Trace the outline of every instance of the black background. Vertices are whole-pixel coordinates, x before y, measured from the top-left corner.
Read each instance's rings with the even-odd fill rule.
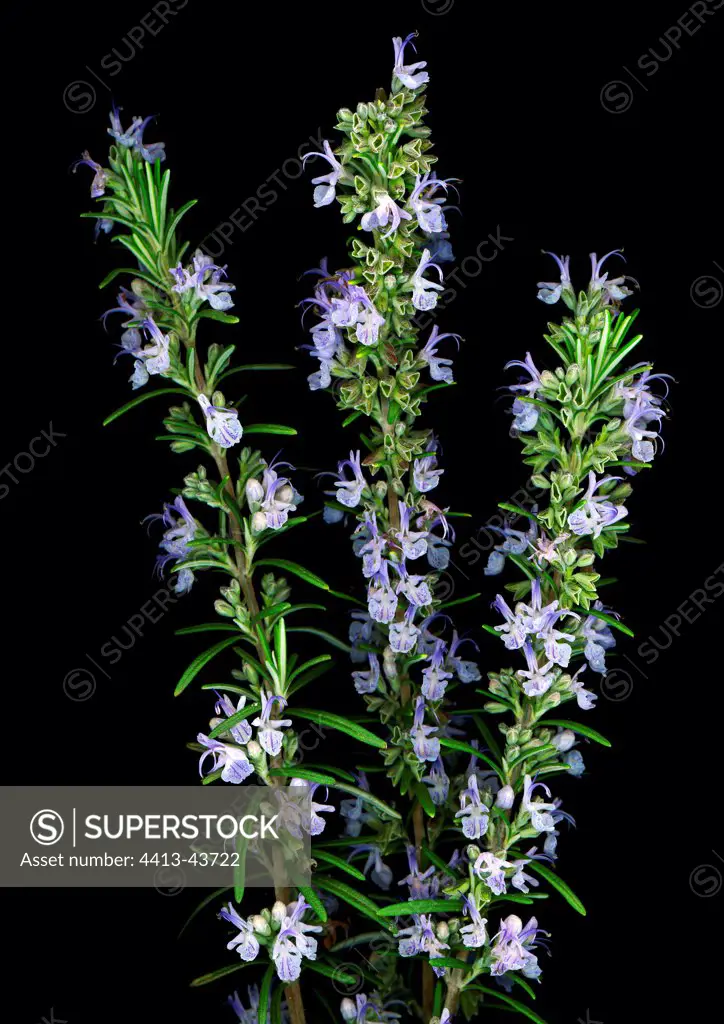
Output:
[[[346,236],[335,207],[314,211],[309,182],[294,163],[299,146],[319,131],[332,139],[336,109],[370,98],[390,81],[393,36],[417,29],[419,54],[433,77],[428,96],[439,174],[461,178],[461,216],[450,214],[457,267],[491,234],[507,237],[495,259],[459,272],[456,298],[439,314],[440,329],[459,331],[466,340],[456,361],[457,388],[433,397],[424,418],[441,436],[446,473],[437,496],[472,515],[462,540],[475,536],[524,481],[518,446],[509,436],[502,364],[529,351],[545,366],[548,355],[541,337],[549,311],[535,299],[535,283],[553,273],[541,249],[573,254],[574,279],[586,285],[589,252],[625,247],[629,271],[641,283],[641,356],[674,375],[665,449],[628,503],[633,532],[648,545],[623,547],[605,570],[621,579],[605,594],[638,636],[619,645],[609,697],[586,719],[612,738],[613,750],[588,749],[585,779],[561,782],[561,791],[579,829],[564,836],[557,868],[589,907],[585,920],[552,898],[539,915],[554,936],[536,1008],[552,1024],[657,1020],[685,992],[691,1019],[702,1019],[715,990],[721,890],[720,787],[714,773],[722,707],[719,654],[723,602],[705,606],[698,617],[690,597],[721,565],[721,420],[723,242],[721,228],[721,51],[724,7],[706,19],[692,37],[684,31],[668,59],[661,38],[681,18],[692,33],[698,23],[682,4],[629,7],[557,4],[492,6],[455,0],[350,5],[185,3],[160,31],[156,17],[142,39],[135,29],[152,6],[130,2],[122,7],[80,3],[43,10],[18,4],[9,15],[6,59],[5,313],[1,464],[9,463],[50,423],[65,436],[11,487],[0,505],[4,538],[5,783],[194,783],[196,757],[183,744],[205,725],[210,703],[197,689],[174,702],[172,685],[205,638],[173,638],[174,628],[210,619],[214,588],[208,579],[143,632],[115,665],[99,652],[154,595],[155,537],[148,539],[139,521],[169,498],[194,457],[173,457],[154,440],[160,406],[151,402],[104,430],[100,423],[128,397],[128,363],[111,366],[119,325],[105,335],[97,319],[113,302],[96,284],[121,259],[106,238],[93,245],[85,168],[74,177],[68,168],[86,146],[102,162],[112,96],[127,115],[159,113],[146,138],[165,140],[173,175],[173,205],[198,197],[184,235],[198,241],[211,233],[276,174],[279,194],[244,230],[235,229],[223,254],[242,324],[233,328],[209,324],[206,337],[237,341],[243,361],[293,361],[290,374],[255,375],[244,415],[255,420],[293,423],[300,432],[284,453],[301,468],[296,478],[311,511],[320,501],[313,473],[331,467],[355,443],[327,395],[310,394],[304,378],[314,368],[297,348],[305,340],[297,304],[308,291],[298,275],[328,253],[332,266],[344,263]],[[50,1010],[69,1023],[232,1020],[223,1003],[230,986],[188,990],[189,978],[232,960],[224,948],[225,929],[209,915],[179,942],[176,932],[203,892],[5,891],[6,999],[15,993],[14,1021],[39,1022]],[[353,590],[357,568],[340,528],[310,527],[305,559],[339,589]],[[450,585],[482,591],[483,599],[458,620],[471,630],[489,616],[495,583],[482,575],[484,560],[456,557]],[[342,662],[310,698],[331,710],[359,709]],[[477,633],[484,668],[501,665],[500,646]],[[94,694],[62,683],[76,668],[96,675]],[[335,737],[320,760],[333,760],[344,745]],[[344,609],[332,608],[329,624],[344,629]],[[668,648],[654,662],[636,651]]]

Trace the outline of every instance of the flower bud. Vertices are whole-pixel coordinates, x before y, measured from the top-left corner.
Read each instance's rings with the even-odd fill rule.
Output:
[[[515,797],[513,789],[510,785],[504,785],[498,792],[496,798],[496,805],[503,809],[510,809],[513,805]]]
[[[294,496],[294,490],[292,486],[287,483],[276,491],[275,497],[277,501],[285,503],[292,503]]]
[[[271,929],[269,924],[264,917],[258,914],[250,917],[250,922],[255,932],[262,935],[267,936],[271,934]]]
[[[569,729],[565,729],[553,737],[550,742],[554,745],[559,752],[563,753],[569,751],[573,746],[576,740],[575,733]]]
[[[252,739],[247,743],[246,748],[248,755],[251,760],[255,760],[261,757],[263,750],[257,741]]]
[[[258,511],[252,516],[251,527],[253,533],[258,534],[265,530],[267,526],[265,513]]]
[[[286,915],[286,905],[280,901],[276,901],[273,906],[271,912],[273,921],[280,925],[281,925]]]
[[[252,477],[247,480],[245,488],[247,500],[251,506],[252,503],[261,503],[264,498],[264,489],[260,481]]]
[[[357,1018],[357,1009],[354,1001],[349,998],[344,998],[341,1003],[340,1010],[342,1016],[345,1021],[355,1021]]]
[[[389,645],[385,647],[383,654],[383,667],[384,673],[388,681],[392,682],[397,679],[398,671],[397,673],[396,656]]]
[[[225,720],[219,717],[213,717],[209,723],[209,727],[210,731],[212,731]]]
[[[436,929],[436,935],[441,941],[445,941],[449,937],[450,931],[448,924],[444,921],[442,921],[437,924]]]

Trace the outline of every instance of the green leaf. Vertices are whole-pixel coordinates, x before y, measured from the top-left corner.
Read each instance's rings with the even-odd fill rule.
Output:
[[[284,559],[271,558],[267,559],[261,559],[254,562],[255,567],[266,566],[280,569],[291,573],[299,577],[312,585],[324,590],[330,590],[329,586],[319,577],[304,567],[295,562]]]
[[[218,379],[218,383],[235,374],[247,371],[266,371],[289,370],[295,368],[293,364],[273,363],[261,364],[246,364],[225,371]]]
[[[332,660],[331,655],[325,654],[316,657],[305,662],[294,670],[287,678],[289,683],[291,683],[299,676],[303,673],[322,663],[326,663]]]
[[[350,784],[342,783],[335,780],[333,784],[333,788],[349,794],[375,807],[388,816],[401,821],[401,815],[395,810],[379,798],[368,792]]]
[[[379,910],[380,917],[395,917],[416,914],[424,914],[445,912],[450,913],[461,913],[463,908],[462,900],[456,899],[421,899],[395,903],[384,907]]]
[[[352,649],[351,646],[345,643],[326,631],[311,627],[290,627],[287,632],[294,633],[306,633],[311,634],[323,639],[334,647],[347,653],[350,653]]]
[[[471,970],[473,965],[465,963],[466,962],[453,957],[435,957],[429,959],[429,962],[432,967],[438,967],[454,969],[459,969],[464,971]]]
[[[448,864],[428,847],[423,844],[422,849],[426,856],[432,864],[440,870],[446,873],[449,873],[450,869]]]
[[[281,1007],[285,992],[283,985],[279,985],[273,992],[270,1010],[270,1020],[271,1024],[283,1024],[282,1018]]]
[[[193,626],[179,628],[173,632],[176,635],[187,635],[205,632],[233,632],[237,634],[239,639],[243,639],[237,626],[230,623],[206,623]]]
[[[371,746],[381,749],[387,749],[387,743],[365,728],[342,717],[332,713],[318,710],[308,709],[290,708],[289,713],[315,722],[319,725],[328,727],[345,733]]]
[[[511,512],[520,517],[525,517],[538,524],[538,516],[518,506],[504,502],[498,503],[498,507],[504,510]]]
[[[99,290],[104,288],[117,277],[125,274],[135,278],[139,278],[158,288],[162,284],[159,278],[151,273],[147,273],[139,269],[129,268],[123,268],[118,268],[112,271],[103,279],[99,285]]]
[[[480,991],[499,1000],[516,1011],[526,1016],[537,1024],[547,1024],[547,1022],[524,1004],[516,1000],[499,990],[494,990],[485,986],[473,984],[465,987],[473,990]]]
[[[168,253],[169,244],[172,240],[177,227],[183,217],[198,201],[193,199],[182,206],[173,216],[167,228],[164,243],[164,249]]]
[[[187,919],[176,938],[180,938],[192,922],[203,909],[223,894],[231,890],[232,887],[226,886],[214,891],[201,902]]]
[[[238,636],[232,636],[216,644],[199,655],[194,660],[185,671],[178,683],[174,692],[174,696],[179,696],[193,680],[203,667],[218,654],[238,641]]]
[[[552,744],[543,744],[543,745],[531,748],[523,752],[507,763],[509,771],[519,764],[527,760],[531,760],[535,758],[539,758],[541,755],[545,757],[558,754],[557,748]]]
[[[583,614],[592,616],[603,621],[613,628],[618,630],[630,637],[636,636],[633,631],[619,621],[616,617],[590,608],[582,612]]]
[[[259,1003],[257,1011],[257,1018],[258,1024],[267,1024],[268,1012],[272,985],[275,974],[274,964],[270,963],[264,975],[260,989],[259,999]]]
[[[504,782],[504,777],[500,766],[490,758],[471,745],[467,743],[446,737],[440,737],[440,742],[441,746],[458,751],[467,753],[476,757],[487,764],[494,770],[500,779]]]
[[[546,866],[536,861],[530,861],[529,866],[533,870],[546,880],[552,887],[556,889],[579,914],[586,917],[586,911],[584,905],[566,883],[562,879]]]
[[[311,961],[305,959],[304,966],[306,970],[310,970],[326,977],[334,979],[338,983],[349,985],[354,985],[359,983],[359,976],[341,971],[339,967],[332,967],[319,961]]]
[[[439,605],[438,610],[439,611],[467,603],[477,599],[483,595],[480,592],[464,597],[445,602]]]
[[[289,767],[274,768],[269,771],[270,776],[290,778],[298,778],[328,786],[334,785],[337,781],[333,776],[298,766],[287,766]]]
[[[240,322],[240,318],[234,315],[225,313],[222,311],[208,308],[200,311],[195,315],[194,319],[204,318],[209,319],[227,324],[236,324]]]
[[[251,966],[252,961],[246,962],[242,961],[216,970],[196,978],[190,984],[191,987],[200,987],[218,980],[246,967]]]
[[[366,876],[358,869],[341,858],[326,851],[318,850],[313,850],[313,858],[319,861],[330,864],[360,881],[366,881]]]
[[[420,782],[415,787],[414,791],[418,802],[429,817],[435,817],[436,812],[436,808],[431,798],[429,789],[425,784]]]
[[[352,906],[392,934],[396,933],[396,928],[380,915],[378,906],[372,900],[345,883],[327,876],[317,875],[314,882],[318,888],[328,892]]]
[[[324,923],[328,920],[328,916],[323,904],[317,895],[311,887],[304,886],[300,886],[299,891],[315,913],[320,921]]]
[[[297,435],[297,430],[291,427],[277,424],[253,424],[244,426],[244,434],[266,434],[292,436]]]
[[[546,719],[538,724],[545,725],[551,725],[572,731],[582,735],[589,739],[606,747],[611,748],[612,744],[608,739],[598,732],[590,727],[570,720],[550,719]]]
[[[111,414],[104,420],[102,425],[106,426],[130,410],[148,399],[162,395],[171,394],[180,394],[187,398],[191,397],[187,391],[180,388],[163,388],[141,394],[124,405]]]
[[[258,713],[261,709],[261,703],[252,703],[231,715],[209,732],[209,739],[214,739],[223,734],[228,732],[233,728],[253,715]],[[222,687],[214,687],[214,689],[229,688],[225,685]]]

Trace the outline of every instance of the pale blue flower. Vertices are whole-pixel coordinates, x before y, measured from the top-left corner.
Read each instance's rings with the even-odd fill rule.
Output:
[[[417,62],[410,65],[405,65],[405,49],[409,43],[415,51],[415,46],[410,41],[415,37],[416,33],[412,32],[404,40],[400,37],[393,38],[394,54],[394,60],[393,77],[397,78],[404,86],[412,90],[416,90],[429,81],[429,73],[419,70],[427,66],[427,62]]]
[[[260,945],[254,934],[253,928],[249,921],[241,918],[230,902],[227,907],[222,909],[219,914],[220,918],[227,921],[240,930],[239,934],[226,945],[228,949],[236,949],[242,960],[249,962],[253,961],[259,953]]]
[[[239,421],[238,412],[234,409],[214,406],[204,394],[198,394],[197,400],[205,416],[207,431],[212,440],[224,448],[229,448],[238,443],[243,435],[243,429]]]
[[[318,157],[327,161],[331,168],[330,172],[311,179],[313,184],[317,186],[314,190],[313,196],[315,209],[331,204],[336,197],[336,186],[344,172],[342,166],[333,154],[330,144],[327,140],[323,140],[323,152],[309,152],[303,156],[302,164],[306,166],[306,161],[313,157]]]
[[[437,292],[443,291],[443,285],[431,282],[425,279],[423,275],[428,268],[436,270],[440,280],[444,279],[439,265],[433,262],[429,249],[424,249],[418,266],[412,278],[413,292],[412,301],[415,308],[421,311],[428,311],[436,306],[438,299]]]

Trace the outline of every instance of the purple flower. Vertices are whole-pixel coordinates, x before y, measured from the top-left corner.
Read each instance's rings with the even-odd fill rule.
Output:
[[[400,1014],[382,1009],[375,1003],[369,1000],[365,993],[358,993],[355,997],[354,1001],[348,997],[344,998],[341,1003],[340,1010],[343,1020],[352,1024],[372,1024],[373,1019],[380,1024],[394,1024],[399,1020]]]
[[[369,579],[377,574],[382,568],[384,551],[387,545],[387,538],[379,533],[376,520],[376,514],[373,509],[365,518],[364,523],[360,525],[357,532],[362,534],[363,543],[354,552],[363,558],[363,576]]]
[[[261,711],[259,716],[251,724],[258,729],[258,741],[263,749],[271,756],[278,756],[281,751],[283,740],[282,729],[292,726],[292,721],[287,719],[279,720],[270,718],[277,702],[283,709],[287,704],[286,699],[279,695],[275,695],[268,691],[264,691]]]
[[[311,836],[316,836],[321,834],[324,830],[326,822],[321,816],[320,812],[323,811],[330,813],[336,811],[332,805],[320,804],[314,802],[314,794],[319,787],[319,783],[311,783],[304,779],[293,777],[289,783],[289,787],[306,787],[309,789],[310,805],[310,814],[308,820],[302,822],[302,826],[307,833]]]
[[[573,642],[576,637],[572,634],[565,634],[554,627],[561,617],[570,617],[577,621],[581,618],[577,613],[564,609],[559,609],[557,599],[542,607],[540,579],[535,579],[531,585],[531,606],[522,606],[526,611],[526,628],[528,633],[543,641],[545,654],[549,661],[562,667],[567,667],[572,653],[570,643],[561,643],[562,640]]]
[[[219,914],[220,918],[227,921],[239,930],[239,934],[226,945],[229,950],[236,948],[242,960],[249,962],[253,961],[259,953],[260,945],[254,934],[253,928],[249,921],[241,918],[230,902],[227,908],[223,908]]]
[[[362,694],[369,694],[373,693],[377,690],[380,676],[379,660],[376,654],[368,654],[369,664],[369,671],[365,672],[361,671],[352,672],[352,676],[357,693]]]
[[[338,465],[338,473],[340,478],[333,484],[337,488],[335,496],[337,501],[349,508],[354,508],[359,504],[366,483],[361,471],[360,450],[356,452],[350,451],[349,460],[343,460]],[[352,480],[345,479],[343,473],[346,468],[350,469],[354,475]]]
[[[444,666],[447,645],[441,640],[437,640],[430,664],[423,671],[422,693],[427,700],[433,702],[442,699],[445,693],[449,680],[453,677],[451,672],[445,671]]]
[[[463,902],[465,914],[470,917],[471,923],[464,926],[460,929],[460,933],[463,938],[463,944],[468,948],[478,948],[484,946],[487,938],[485,926],[487,922],[487,918],[482,918],[478,909],[473,901],[466,897]]]
[[[514,415],[514,421],[512,427],[515,434],[525,433],[533,430],[538,422],[539,414],[539,409],[529,401],[516,397],[511,410]],[[528,352],[524,361],[514,360],[505,364],[505,369],[515,366],[520,367],[530,375],[530,381],[509,386],[509,390],[515,392],[525,392],[528,399],[533,399],[542,385],[541,376],[534,364],[530,353]]]
[[[436,440],[431,438],[426,449],[429,454],[416,459],[413,464],[413,477],[415,488],[422,493],[427,493],[438,485],[440,477],[445,470],[437,468],[437,459],[435,454],[437,446]]]
[[[526,680],[522,684],[523,691],[529,696],[533,697],[540,696],[546,693],[556,678],[555,672],[551,673],[550,670],[554,667],[552,662],[548,661],[545,665],[539,666],[537,657],[530,643],[526,642],[524,646],[524,651],[527,663],[527,670],[518,670],[516,674],[521,679]]]
[[[553,253],[546,251],[546,254],[551,256],[556,262],[560,271],[560,282],[538,282],[538,298],[547,304],[555,304],[561,297],[564,290],[572,294],[573,291],[570,277],[569,268],[570,256],[559,257]]]
[[[427,62],[417,62],[410,65],[404,65],[405,49],[409,43],[415,51],[415,46],[409,42],[415,37],[416,33],[412,32],[403,41],[401,37],[393,37],[394,59],[393,77],[397,78],[404,86],[412,90],[416,90],[429,81],[429,73],[419,70],[427,66]]]
[[[453,383],[452,360],[437,356],[437,345],[444,339],[450,337],[455,339],[458,346],[461,339],[460,335],[448,332],[439,335],[438,325],[434,325],[427,343],[420,352],[418,358],[430,368],[430,375],[433,380],[440,382]]]
[[[228,719],[244,709],[247,699],[245,695],[241,695],[235,708],[229,697],[225,694],[217,694],[218,700],[215,706],[215,712],[217,716],[224,714]],[[229,733],[237,744],[244,745],[252,738],[252,730],[247,720],[244,719],[239,722],[230,728]]]
[[[354,856],[361,852],[367,852],[368,856],[367,860],[362,870],[365,875],[371,870],[370,878],[382,889],[388,890],[394,878],[391,868],[382,861],[380,850],[378,846],[374,844],[362,844],[353,847],[348,857],[348,860]]]
[[[537,538],[537,523],[532,520],[526,533],[511,528],[507,526],[499,527],[491,525],[488,529],[503,536],[504,540],[501,544],[495,546],[494,550],[490,554],[484,572],[486,576],[499,575],[505,566],[505,557],[510,554],[522,555]]]
[[[383,559],[380,568],[372,577],[368,589],[368,609],[370,617],[375,621],[388,624],[393,621],[397,608],[398,598],[391,586],[389,578],[388,562]]]
[[[209,301],[211,308],[222,311],[230,308],[234,305],[228,292],[235,290],[235,286],[220,279],[226,275],[226,268],[217,266],[207,254],[198,248],[193,257],[193,271],[185,270],[180,263],[171,272],[176,280],[173,290],[181,295],[193,288],[197,301]],[[211,274],[209,279],[205,282],[206,274]]]
[[[516,915],[510,915],[500,922],[500,929],[494,938],[492,950],[493,961],[489,972],[494,976],[500,976],[509,971],[520,970],[527,978],[536,978],[540,973],[536,956],[529,951],[534,945],[538,931],[536,918],[532,917],[524,927],[521,919]]]
[[[415,649],[421,630],[413,622],[416,606],[412,603],[407,609],[403,619],[392,623],[389,630],[389,643],[392,650],[398,653],[409,653]]]
[[[239,421],[238,412],[234,409],[229,409],[213,405],[204,394],[198,394],[197,400],[206,418],[207,431],[212,440],[224,448],[230,448],[241,440],[243,429]]]
[[[208,756],[212,756],[211,774],[221,769],[221,780],[236,785],[241,783],[253,773],[253,768],[244,751],[237,747],[211,739],[203,733],[199,733],[196,740],[203,746],[207,748],[200,758],[199,765],[199,772],[203,777],[203,765]]]
[[[422,556],[427,551],[427,531],[410,531],[410,518],[413,508],[399,501],[400,528],[396,535],[405,558],[414,560]]]
[[[316,961],[317,940],[310,937],[308,932],[322,932],[322,926],[306,924],[302,920],[302,915],[310,908],[301,894],[296,901],[288,905],[279,933],[274,943],[271,955],[279,978],[284,982],[292,982],[297,980],[301,973],[302,956]]]
[[[551,793],[548,787],[542,783],[534,783],[529,775],[524,776],[524,789],[522,799],[522,807],[530,816],[532,828],[537,832],[552,832],[555,827],[555,820],[549,812],[556,810],[556,803],[547,803],[534,797],[535,789],[542,789],[550,799]]]
[[[417,863],[416,851],[414,846],[407,846],[408,875],[397,884],[400,885],[408,885],[410,892],[410,899],[423,899],[435,897],[438,887],[434,878],[430,881],[436,870],[434,865],[430,866],[423,874]]]
[[[482,852],[475,860],[473,869],[478,878],[484,881],[494,894],[499,895],[506,893],[505,870],[512,867],[511,863],[491,852]]]
[[[616,646],[616,641],[610,628],[606,622],[593,615],[589,615],[583,623],[582,632],[586,642],[584,654],[592,670],[602,674],[606,673],[605,652]],[[603,602],[597,601],[594,605],[594,610],[603,611]]]
[[[195,537],[198,526],[196,521],[189,511],[182,497],[177,495],[172,505],[165,504],[163,514],[147,516],[144,522],[160,519],[167,528],[163,535],[159,545],[165,553],[157,557],[155,569],[158,575],[162,576],[162,571],[169,561],[177,563],[186,558],[192,550],[191,543]],[[181,592],[190,589],[194,574],[187,570],[189,574],[188,585]],[[174,511],[180,514],[180,519],[175,516]]]
[[[312,179],[312,184],[317,186],[314,190],[313,196],[315,209],[331,204],[336,196],[336,186],[343,174],[343,167],[335,157],[328,141],[323,140],[324,152],[312,152],[305,154],[301,163],[306,166],[306,161],[313,157],[318,157],[327,161],[331,168],[330,172]]]
[[[92,160],[88,151],[86,149],[82,154],[82,158],[75,162],[72,168],[73,172],[77,171],[78,166],[84,165],[90,167],[94,172],[94,177],[91,184],[90,194],[92,198],[99,198],[104,195],[107,182],[107,173],[101,165]]]
[[[415,187],[410,195],[408,202],[410,207],[416,215],[420,229],[426,234],[431,235],[442,233],[447,225],[440,205],[446,200],[443,196],[435,198],[434,194],[439,188],[447,192],[448,184],[445,180],[437,178],[434,171],[428,171],[423,177],[416,175]]]
[[[569,690],[575,694],[578,706],[581,710],[589,710],[593,708],[598,695],[585,689],[582,682],[578,677],[585,669],[583,665],[574,675],[569,686]]]
[[[374,193],[375,209],[364,214],[361,220],[362,230],[371,231],[386,227],[390,222],[390,228],[381,238],[387,238],[397,230],[402,220],[411,220],[411,214],[397,205],[387,192],[377,189]]]
[[[613,305],[633,294],[632,290],[625,286],[625,280],[631,280],[634,284],[638,284],[634,279],[627,275],[608,280],[608,272],[601,274],[602,266],[611,255],[619,255],[623,258],[621,250],[613,250],[598,261],[595,253],[590,253],[591,265],[591,279],[589,287],[592,292],[604,292],[603,305]]]
[[[614,524],[628,514],[628,510],[623,506],[617,506],[612,503],[604,496],[595,495],[598,488],[609,481],[620,479],[619,477],[606,476],[597,481],[594,472],[590,471],[588,477],[588,487],[583,500],[583,505],[568,515],[568,524],[572,532],[578,536],[592,535],[594,539],[600,535],[603,529]]]
[[[462,659],[457,655],[458,648],[464,643],[472,643],[476,650],[478,650],[477,646],[473,640],[465,637],[459,638],[456,630],[453,630],[453,635],[449,650],[446,658],[445,667],[455,673],[460,682],[465,684],[478,681],[482,678],[477,664],[473,661]]]
[[[360,835],[362,824],[370,824],[376,820],[375,815],[366,809],[365,801],[360,797],[342,800],[340,804],[340,814],[345,820],[345,834],[352,837],[356,837]],[[369,785],[364,772],[358,772],[356,776],[358,788],[369,793]]]
[[[417,696],[415,705],[413,725],[410,731],[410,737],[415,755],[420,762],[429,761],[436,761],[440,755],[440,742],[438,738],[432,736],[431,734],[437,732],[437,727],[423,724],[426,707],[423,696]]]
[[[273,463],[264,469],[262,483],[264,497],[260,504],[260,509],[264,519],[265,527],[274,530],[280,529],[287,521],[289,511],[295,511],[299,500],[288,478],[278,476]],[[289,465],[285,463],[276,463],[277,466]]]
[[[479,839],[487,832],[489,816],[489,809],[482,801],[479,793],[477,779],[474,774],[468,777],[468,788],[463,790],[460,795],[460,809],[455,814],[455,818],[462,818],[461,825],[463,833],[468,839],[475,840]]]
[[[431,799],[436,807],[444,806],[447,801],[449,792],[449,779],[445,772],[444,765],[439,757],[427,775],[420,780],[428,786]]]
[[[398,931],[396,936],[399,941],[398,950],[400,956],[405,957],[414,956],[426,952],[430,958],[437,958],[443,955],[444,950],[449,949],[449,945],[438,939],[433,929],[431,915],[413,915],[413,925]],[[440,978],[445,972],[444,968],[432,967],[435,974]]]
[[[421,311],[428,311],[436,306],[438,299],[437,292],[443,291],[443,285],[427,281],[423,276],[428,267],[437,270],[440,280],[444,279],[439,265],[433,262],[429,249],[424,249],[418,266],[412,278],[413,292],[412,301],[415,308]]]
[[[524,613],[527,606],[521,604],[517,604],[515,614],[501,595],[496,595],[493,605],[498,612],[506,619],[503,625],[494,626],[495,630],[500,633],[506,649],[515,650],[520,649],[525,644],[527,636],[527,621]]]
[[[144,118],[134,117],[129,128],[125,131],[120,123],[120,108],[113,107],[110,115],[111,127],[108,132],[120,146],[138,151],[145,160],[151,163],[165,160],[164,143],[155,143],[146,145],[143,140],[143,135],[146,125],[155,118],[151,116]]]

